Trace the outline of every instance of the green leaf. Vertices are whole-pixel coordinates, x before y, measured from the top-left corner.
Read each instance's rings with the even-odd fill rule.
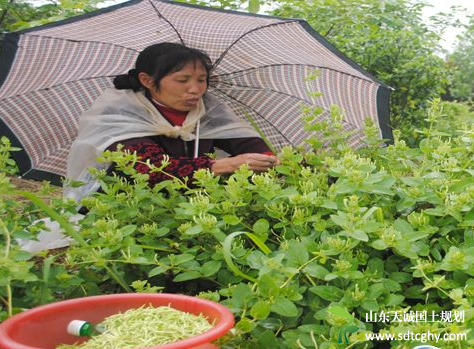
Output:
[[[251,233],[245,233],[246,236],[250,239],[251,239],[254,244],[257,245],[262,252],[266,254],[269,254],[271,251],[264,243],[259,236],[256,235]]]
[[[366,310],[369,311],[377,311],[379,310],[379,306],[375,300],[367,300],[363,302],[361,306]]]
[[[364,273],[360,272],[362,271],[354,270],[350,270],[352,271],[347,272],[348,276],[348,279],[354,280],[358,280],[364,278]]]
[[[135,225],[128,225],[123,227],[118,230],[123,236],[127,236],[132,234],[137,228],[137,226]]]
[[[271,308],[270,304],[264,301],[258,301],[258,302],[254,304],[250,310],[250,315],[254,318],[258,320],[266,319],[270,313],[271,309]]]
[[[292,174],[292,172],[291,167],[282,165],[276,167],[276,171],[281,174],[289,176],[293,175]]]
[[[256,251],[252,251],[247,257],[246,260],[250,268],[257,269],[261,269],[264,265],[266,260],[265,255],[260,251],[258,250],[254,250]]]
[[[383,279],[382,283],[383,283],[384,288],[392,293],[395,293],[402,290],[402,286],[397,282],[393,280],[389,279]]]
[[[356,230],[352,232],[347,234],[349,236],[357,240],[366,242],[369,241],[369,238],[367,234],[361,230]]]
[[[201,277],[201,273],[200,273],[196,271],[189,271],[178,274],[173,280],[175,282],[180,282],[192,280],[197,279]]]
[[[384,303],[387,306],[397,306],[401,304],[405,298],[404,296],[397,294],[390,294],[387,298]]]
[[[331,281],[335,279],[339,278],[339,275],[331,273],[328,273],[324,278],[323,280],[327,281]]]
[[[236,225],[240,223],[241,221],[242,220],[238,217],[234,215],[224,215],[222,218],[225,223],[231,225]]]
[[[277,296],[280,292],[280,289],[274,278],[269,274],[265,274],[259,278],[257,284],[259,292],[264,298],[268,298]]]
[[[333,185],[334,190],[336,194],[344,194],[353,193],[358,191],[358,188],[356,184],[352,183],[346,179],[339,179],[336,184]]]
[[[412,274],[404,272],[394,272],[389,275],[389,279],[396,281],[398,283],[406,283],[412,281],[413,277]]]
[[[369,186],[366,187],[364,191],[365,192],[377,194],[382,195],[392,195],[394,194],[392,190],[390,188],[392,184],[392,183],[388,184],[376,184]]]
[[[413,285],[415,286],[411,286],[404,290],[404,294],[407,298],[412,299],[417,299],[423,301],[424,301],[426,296],[426,292],[423,290],[423,286],[421,285]]]
[[[256,326],[255,322],[251,321],[251,320],[246,318],[242,318],[236,325],[236,327],[240,332],[245,333],[251,332],[255,327]]]
[[[309,254],[307,249],[304,244],[298,241],[294,240],[290,240],[288,243],[288,249],[286,254],[287,262],[287,266],[291,267],[295,267],[297,268],[307,262],[309,258]]]
[[[326,198],[325,198],[322,204],[321,205],[322,208],[332,209],[333,210],[337,210],[338,208],[337,203],[333,201]]]
[[[320,265],[315,261],[309,263],[302,271],[312,277],[314,277],[323,280],[325,279],[325,277],[329,272],[327,269]]]
[[[236,306],[240,308],[245,306],[248,302],[252,300],[253,296],[253,294],[252,289],[251,289],[249,284],[240,283],[238,284],[232,288],[232,296],[231,301],[233,306]]]
[[[211,276],[215,274],[220,270],[222,263],[221,261],[215,261],[211,260],[203,264],[200,270],[203,276],[207,277]]]
[[[317,295],[323,299],[329,301],[337,302],[338,301],[344,296],[344,291],[334,286],[329,286],[321,285],[319,286],[314,286],[309,289],[309,291]]]
[[[397,241],[395,246],[395,250],[399,255],[412,259],[414,259],[418,257],[418,253],[419,251],[417,245],[405,240],[401,240]]]
[[[397,219],[394,223],[394,228],[400,232],[404,235],[409,233],[413,233],[414,230],[411,224],[406,221],[401,219]]]
[[[259,348],[264,349],[274,349],[278,347],[278,343],[276,338],[275,333],[269,330],[265,330],[262,334],[258,336],[258,340]]]
[[[338,212],[337,216],[336,214],[330,215],[331,220],[337,225],[343,228],[347,226],[349,221],[346,213],[342,212]]]
[[[158,275],[165,273],[168,269],[167,267],[162,266],[158,266],[149,271],[148,276],[150,278],[155,276]]]
[[[446,214],[447,213],[454,218],[459,222],[462,222],[463,220],[462,213],[454,209],[449,208],[446,210]]]
[[[367,298],[370,299],[376,299],[380,297],[385,291],[385,286],[381,283],[375,283],[369,288]]]
[[[445,215],[445,213],[443,207],[437,207],[435,208],[429,208],[425,210],[424,209],[424,214],[425,213],[428,215],[441,217]]]
[[[31,232],[24,230],[20,230],[22,231],[18,231],[14,232],[13,236],[16,238],[21,239],[32,239],[32,237],[33,237]]]
[[[372,247],[377,250],[386,250],[388,246],[386,244],[383,240],[377,239],[372,243]]]
[[[166,235],[170,232],[170,229],[166,227],[160,227],[160,228],[153,232],[153,236],[156,237],[162,237]]]
[[[465,230],[464,235],[464,240],[466,245],[469,246],[474,246],[474,231],[469,229],[470,230]]]
[[[273,304],[271,304],[271,311],[272,311],[280,315],[287,317],[293,317],[298,315],[298,310],[294,303],[287,299],[287,298],[281,296],[277,296]]]
[[[441,261],[443,258],[439,250],[437,249],[439,248],[433,247],[430,251],[431,254],[436,261]]]
[[[252,228],[255,234],[263,236],[267,236],[270,226],[269,222],[265,219],[264,220],[263,218],[258,220],[253,224],[253,228]]]
[[[258,0],[249,0],[248,11],[252,13],[258,13],[260,9],[260,1]]]
[[[372,258],[368,260],[367,268],[367,272],[368,272],[379,278],[381,278],[384,272],[385,268],[385,264],[383,260],[379,258]]]
[[[410,242],[414,242],[428,237],[429,235],[430,234],[424,231],[413,231],[411,232],[405,233],[403,236],[403,238]]]
[[[17,251],[16,251],[14,255],[14,260],[17,261],[26,261],[30,259],[33,255],[29,252],[21,250]]]
[[[200,234],[203,230],[201,225],[195,225],[197,226],[193,226],[187,229],[185,232],[186,235],[195,235]]]
[[[183,254],[179,255],[174,255],[172,259],[170,257],[170,259],[174,265],[180,265],[185,263],[191,261],[195,260],[195,256],[190,254]]]

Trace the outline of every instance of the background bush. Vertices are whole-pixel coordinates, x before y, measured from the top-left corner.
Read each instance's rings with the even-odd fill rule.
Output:
[[[448,97],[456,100],[473,102],[474,96],[474,60],[471,58],[474,57],[474,20],[471,18],[470,22],[463,34],[459,37],[459,41],[457,46],[453,53],[449,55],[447,61],[450,73],[449,75],[450,81]]]

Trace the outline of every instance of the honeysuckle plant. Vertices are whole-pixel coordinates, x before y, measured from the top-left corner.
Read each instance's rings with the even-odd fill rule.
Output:
[[[171,292],[191,294],[221,302],[234,312],[237,322],[234,332],[220,341],[221,348],[379,348],[383,343],[367,340],[366,334],[434,331],[438,333],[466,333],[466,340],[431,343],[441,348],[469,348],[473,346],[474,262],[473,200],[474,194],[474,126],[467,124],[451,129],[446,127],[454,116],[444,114],[442,102],[434,101],[427,117],[428,128],[418,131],[423,139],[418,148],[409,148],[397,133],[393,145],[381,146],[375,127],[368,122],[366,146],[357,150],[347,147],[337,121],[341,119],[341,112],[335,107],[331,113],[332,121],[323,125],[312,122],[319,116],[319,110],[306,110],[307,129],[319,134],[304,149],[284,148],[279,155],[282,165],[263,173],[255,173],[244,166],[228,177],[217,177],[205,170],[196,171],[193,184],[177,178],[162,182],[151,188],[147,185],[147,176],[133,171],[133,165],[141,159],[130,153],[108,152],[102,157],[133,178],[129,181],[95,171],[104,191],[82,200],[89,213],[78,224],[80,238],[58,256],[44,254],[40,263],[33,264],[26,258],[28,277],[10,286],[13,303],[32,305],[51,300],[113,292]],[[422,323],[367,321],[367,314],[383,313],[388,314],[411,312],[463,312],[463,321]],[[411,348],[420,343],[412,340],[385,342],[397,349]],[[72,210],[72,203],[64,202],[51,208],[67,217]],[[340,307],[352,316],[349,320],[327,310]],[[33,235],[34,229],[24,224],[23,230]],[[340,334],[341,328],[350,328],[353,333]],[[338,338],[347,338],[349,343],[338,343]],[[167,171],[164,164],[153,171]]]

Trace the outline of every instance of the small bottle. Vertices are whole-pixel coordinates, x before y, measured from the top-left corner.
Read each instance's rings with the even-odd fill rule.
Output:
[[[104,326],[100,324],[94,325],[88,321],[80,320],[72,320],[67,327],[67,332],[72,335],[77,336],[86,336],[90,337],[95,336],[102,334],[105,330]]]

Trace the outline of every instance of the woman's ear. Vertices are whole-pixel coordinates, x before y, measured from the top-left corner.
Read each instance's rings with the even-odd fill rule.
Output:
[[[144,72],[140,72],[138,75],[138,78],[141,84],[148,89],[151,89],[155,87],[154,81],[152,77],[151,76]]]

